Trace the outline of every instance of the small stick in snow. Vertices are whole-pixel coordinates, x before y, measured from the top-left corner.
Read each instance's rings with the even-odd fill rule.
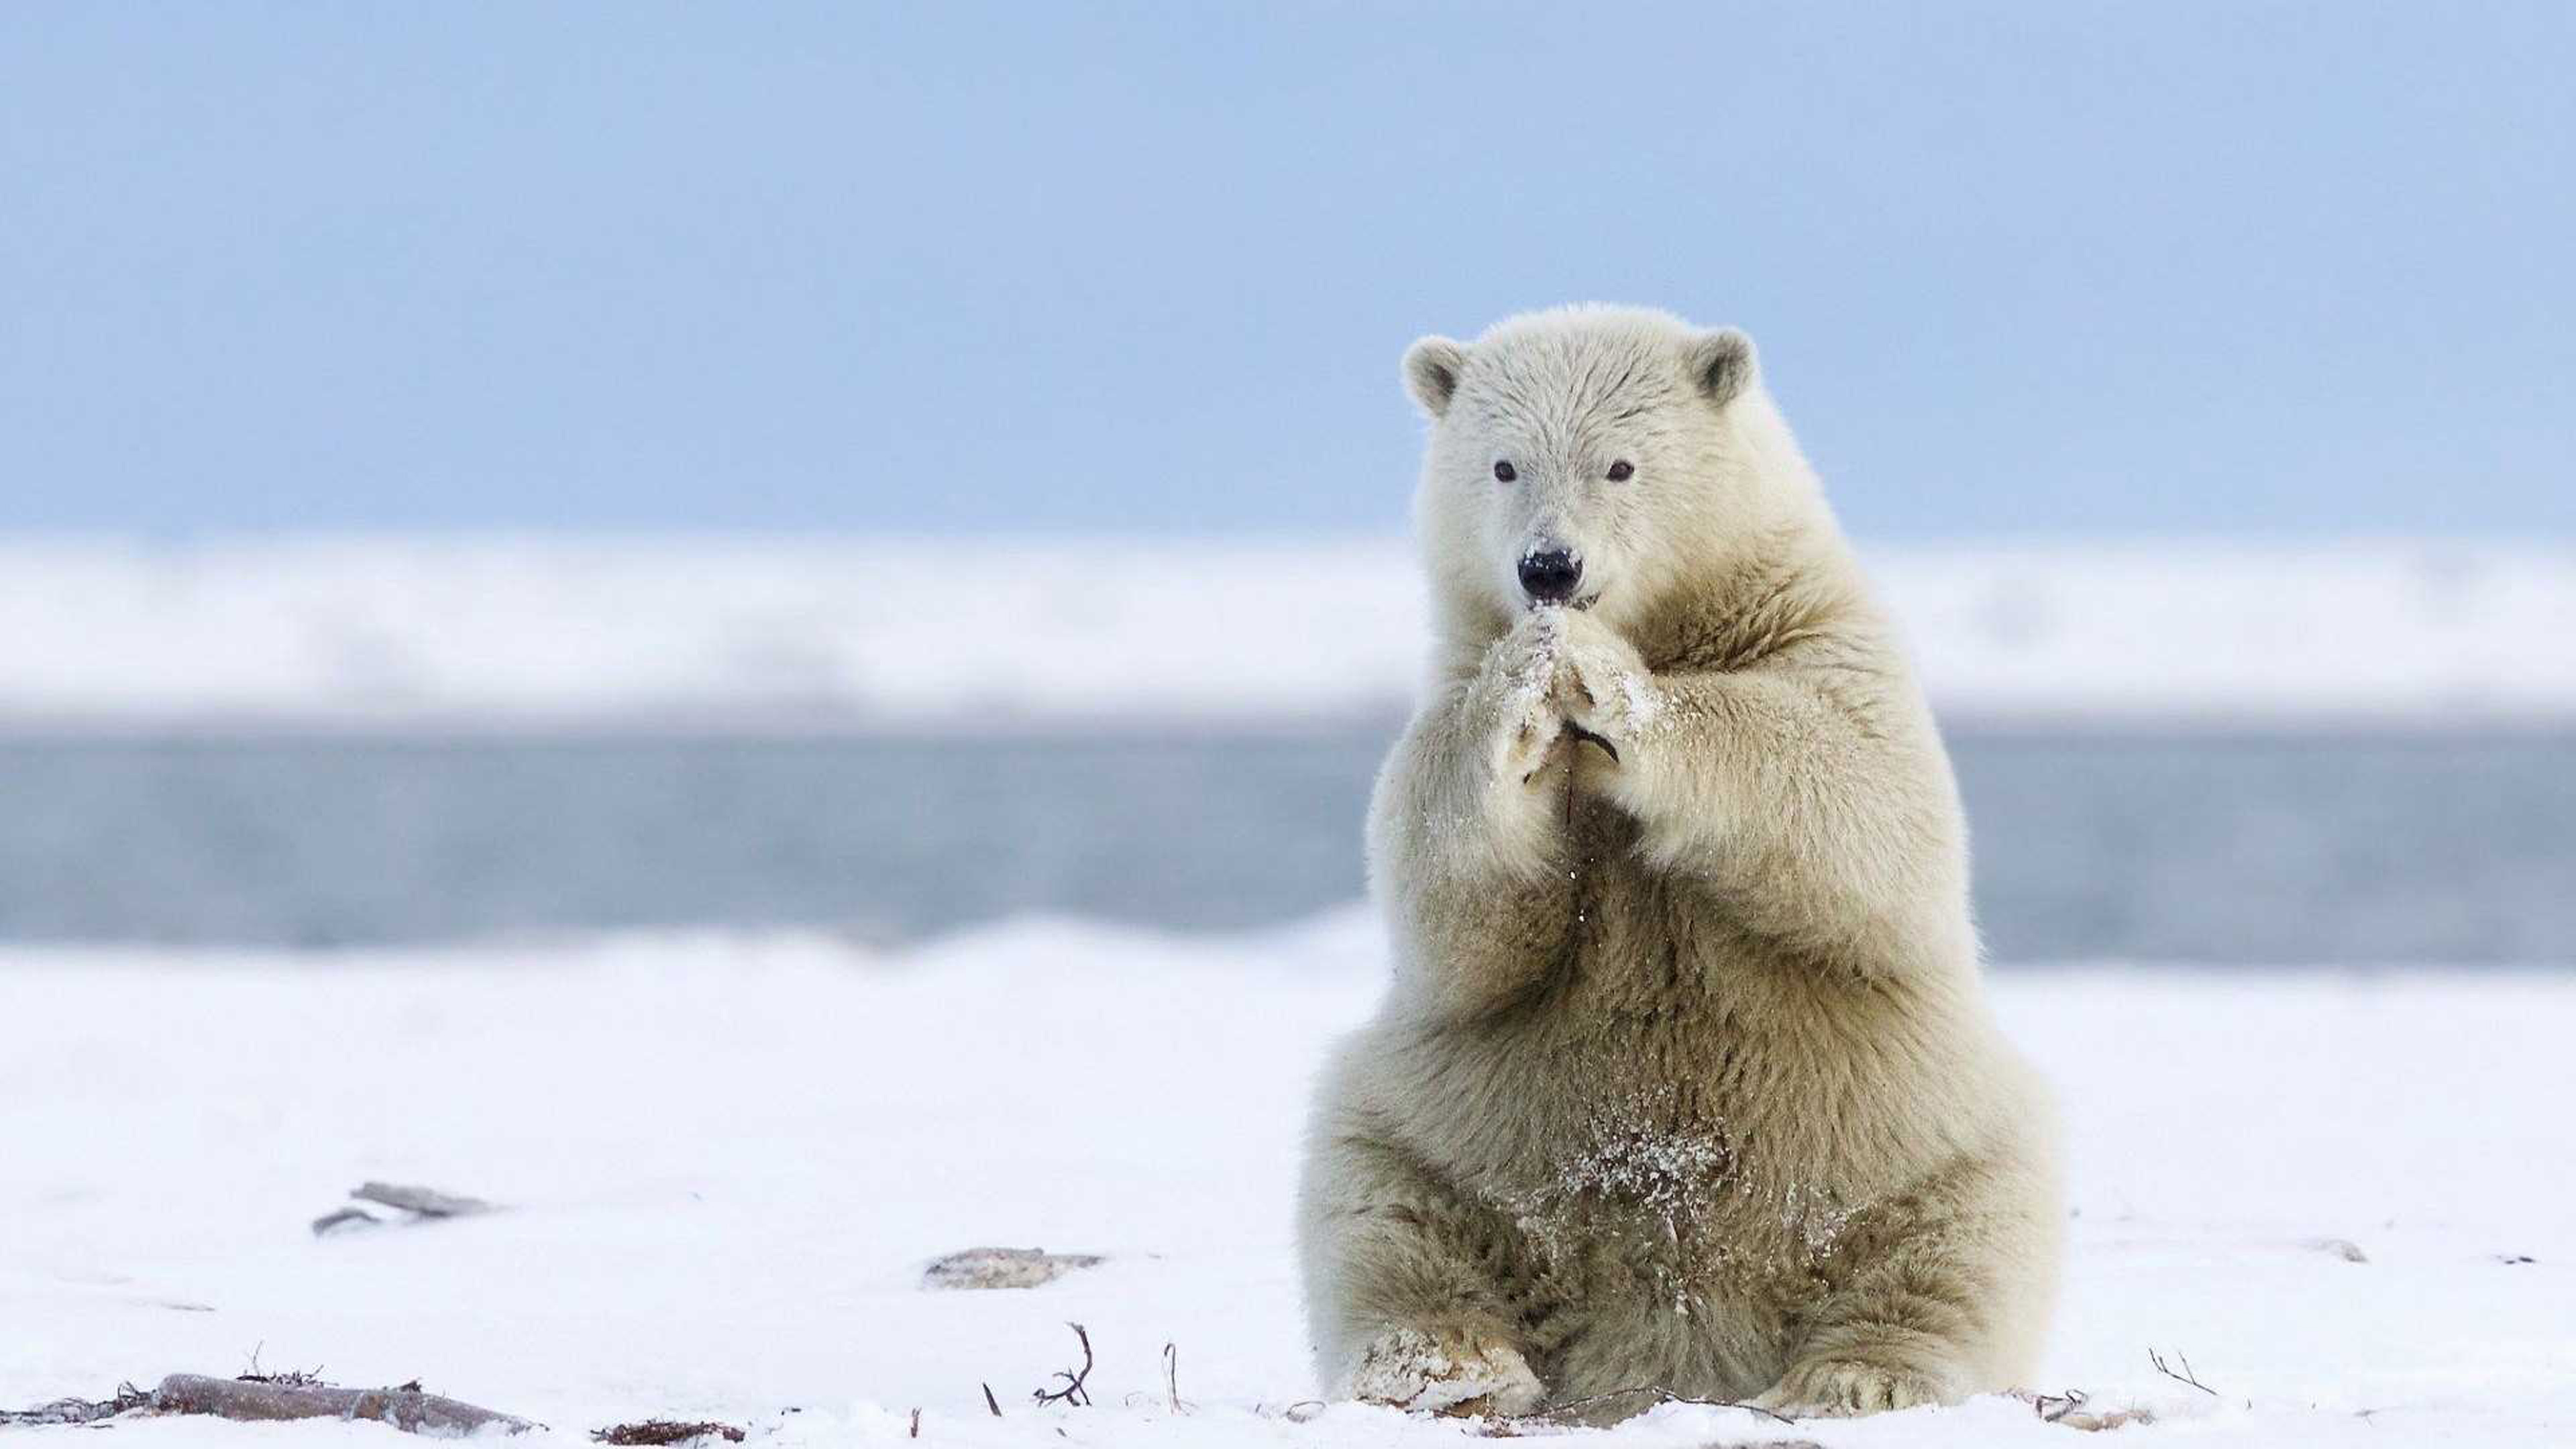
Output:
[[[260,1356],[264,1348],[264,1340],[251,1351],[247,1368],[235,1377],[238,1382],[282,1385],[289,1387],[328,1386],[321,1377],[321,1364],[309,1370],[289,1370],[274,1374],[264,1372],[260,1364]],[[416,1382],[409,1387],[418,1389]]]
[[[2062,1394],[2033,1393],[2030,1398],[2035,1415],[2048,1422],[2057,1422],[2071,1412],[2082,1409],[2090,1398],[2084,1391],[2070,1388]]]
[[[980,1383],[991,1415],[996,1418],[1003,1417],[997,1401],[988,1383]]]
[[[2151,1411],[2144,1409],[2119,1409],[2101,1412],[2083,1411],[2069,1413],[2053,1421],[2062,1426],[2089,1432],[2101,1432],[2132,1425],[2146,1426],[2157,1421]]]
[[[110,1399],[99,1401],[65,1398],[24,1410],[0,1410],[0,1427],[21,1427],[90,1424],[150,1405],[153,1396],[130,1383],[123,1383]]]
[[[654,1419],[631,1424],[624,1424],[593,1431],[590,1437],[596,1442],[617,1446],[668,1446],[686,1444],[713,1436],[732,1443],[742,1443],[746,1437],[746,1431],[734,1426],[712,1422],[682,1422]]]
[[[1093,1353],[1085,1327],[1078,1323],[1068,1323],[1075,1333],[1084,1353],[1084,1362],[1079,1370],[1059,1371],[1056,1376],[1065,1380],[1065,1387],[1052,1391],[1042,1388],[1034,1392],[1034,1401],[1040,1404],[1061,1402],[1076,1406],[1088,1406],[1091,1402],[1084,1382],[1094,1366]]]
[[[2015,1389],[2011,1396],[2030,1402],[2036,1415],[2045,1422],[2087,1432],[2100,1432],[2132,1425],[2147,1425],[2156,1422],[2153,1412],[2142,1408],[2098,1409],[2091,1408],[2089,1397],[2083,1390],[2070,1388],[2059,1394],[2047,1394]]]
[[[2179,1372],[2169,1365],[2160,1353],[2150,1347],[2148,1352],[2151,1364],[2157,1372],[2164,1376],[2192,1387],[2217,1398],[2219,1392],[2198,1380],[2186,1356],[2177,1352],[2176,1359],[2182,1364]]]
[[[910,1411],[909,1438],[918,1439],[920,1432],[921,1408],[915,1407]]]
[[[1164,1347],[1163,1354],[1166,1377],[1167,1397],[1171,1411],[1176,1414],[1185,1414],[1191,1411],[1180,1399],[1177,1392],[1177,1352],[1175,1343],[1167,1342]]]

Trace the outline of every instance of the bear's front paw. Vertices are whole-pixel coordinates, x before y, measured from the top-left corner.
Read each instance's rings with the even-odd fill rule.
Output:
[[[1555,656],[1551,696],[1569,723],[1619,756],[1663,712],[1664,700],[1643,660],[1625,637],[1585,613],[1567,618],[1564,639]]]
[[[1428,1331],[1410,1327],[1387,1330],[1368,1345],[1350,1383],[1350,1395],[1359,1401],[1448,1416],[1521,1414],[1536,1408],[1544,1396],[1544,1389],[1519,1350],[1486,1334],[1460,1327]]]
[[[1565,724],[1550,695],[1563,636],[1560,610],[1526,614],[1487,654],[1479,689],[1491,732],[1489,746],[1493,777],[1498,784],[1517,787],[1533,784],[1546,767]]]
[[[1935,1377],[1911,1370],[1892,1368],[1857,1360],[1822,1360],[1794,1366],[1776,1386],[1753,1400],[1756,1407],[1796,1417],[1848,1417],[1942,1402],[1948,1397]]]

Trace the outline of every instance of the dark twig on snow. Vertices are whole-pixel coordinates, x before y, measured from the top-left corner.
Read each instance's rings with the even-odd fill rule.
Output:
[[[2090,1406],[2090,1397],[2084,1391],[2070,1388],[2058,1395],[2015,1389],[2012,1395],[2030,1403],[2036,1416],[2048,1423],[2089,1432],[2100,1432],[2132,1425],[2152,1424],[2156,1421],[2153,1412],[2141,1408],[2095,1409]]]
[[[2158,1351],[2150,1348],[2148,1352],[2151,1364],[2159,1374],[2199,1390],[2214,1397],[2219,1397],[2218,1392],[2198,1379],[2185,1355],[2178,1353],[2175,1357],[2181,1366],[2179,1371],[2172,1367]]]
[[[2034,1413],[2047,1422],[2058,1422],[2071,1412],[2082,1409],[2090,1398],[2082,1390],[2070,1389],[2059,1395],[2033,1394],[2031,1400]]]
[[[317,1365],[311,1369],[289,1370],[273,1374],[264,1372],[260,1364],[260,1355],[264,1348],[264,1341],[252,1349],[247,1369],[234,1377],[237,1382],[277,1385],[284,1387],[328,1386],[321,1376],[322,1365]]]
[[[121,1383],[112,1398],[99,1401],[65,1398],[23,1410],[0,1410],[0,1427],[24,1427],[90,1424],[151,1405],[152,1395],[130,1383]]]
[[[1167,1398],[1171,1411],[1176,1414],[1184,1414],[1191,1411],[1180,1398],[1177,1391],[1177,1352],[1175,1343],[1167,1342],[1163,1350],[1163,1356],[1166,1379]]]
[[[1076,1406],[1088,1406],[1091,1402],[1085,1382],[1094,1365],[1094,1355],[1085,1327],[1078,1323],[1068,1323],[1075,1333],[1083,1351],[1083,1364],[1079,1370],[1059,1371],[1056,1376],[1066,1381],[1061,1389],[1053,1390],[1042,1388],[1034,1392],[1033,1397],[1038,1404],[1061,1402]]]
[[[919,1438],[920,1432],[921,1409],[916,1407],[911,1410],[908,1437],[915,1439]]]
[[[733,1443],[742,1443],[747,1435],[742,1428],[715,1422],[685,1422],[654,1419],[595,1430],[589,1435],[593,1441],[614,1446],[669,1446],[687,1444],[704,1438],[715,1437]]]
[[[988,1383],[982,1383],[978,1386],[982,1388],[991,1415],[996,1418],[1003,1417],[997,1401]]]

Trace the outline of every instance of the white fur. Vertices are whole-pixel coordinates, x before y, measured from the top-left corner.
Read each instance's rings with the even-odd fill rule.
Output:
[[[1372,889],[1389,917],[1398,970],[1378,1017],[1341,1045],[1320,1087],[1301,1202],[1302,1257],[1318,1367],[1331,1390],[1423,1409],[1503,1410],[1645,1386],[1813,1412],[1864,1412],[2009,1387],[2030,1370],[2053,1296],[2062,1218],[2046,1095],[1992,1028],[1980,993],[1961,816],[1948,763],[1918,689],[1739,333],[1701,333],[1662,313],[1585,307],[1512,318],[1470,345],[1427,338],[1406,354],[1405,380],[1434,422],[1416,510],[1437,606],[1434,680],[1380,778],[1369,826]],[[1528,606],[1515,571],[1524,554],[1561,547],[1583,560],[1576,608]]]

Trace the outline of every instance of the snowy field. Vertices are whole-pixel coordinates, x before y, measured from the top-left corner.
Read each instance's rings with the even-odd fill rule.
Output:
[[[0,1408],[109,1393],[120,1380],[306,1368],[352,1386],[408,1382],[547,1423],[539,1444],[583,1446],[588,1429],[655,1415],[733,1421],[770,1446],[897,1442],[967,1445],[1430,1445],[1466,1443],[1479,1426],[1313,1403],[1290,1261],[1289,1200],[1306,1079],[1324,1042],[1369,1008],[1383,964],[1374,923],[1357,911],[1259,937],[1175,938],[1030,922],[883,955],[824,938],[660,937],[364,956],[0,952]],[[2116,1442],[2210,1445],[2565,1445],[2576,1441],[2576,1227],[2568,1117],[2576,980],[2556,973],[2209,974],[2092,969],[1999,971],[2000,1010],[2060,1088],[2074,1141],[2074,1257],[2041,1389],[2154,1412]],[[1731,1409],[1668,1406],[1583,1444],[1981,1446],[2088,1442],[2009,1397],[1854,1422],[1777,1425]],[[1027,1292],[928,1293],[917,1278],[935,1254],[987,1243],[1106,1253],[1105,1265]],[[316,1239],[306,1226],[366,1178],[421,1183],[504,1203],[490,1216]],[[110,1442],[145,1446],[399,1444],[383,1426],[124,1419]],[[1068,1320],[1085,1324],[1098,1351],[1090,1407],[1035,1407],[1030,1394],[1078,1358]],[[2155,1373],[2148,1350],[2187,1357],[2214,1397]],[[1164,1344],[1175,1345],[1180,1412],[1166,1398]],[[32,1447],[97,1430],[21,1430]]]
[[[171,546],[57,541],[0,543],[0,728],[270,724],[503,728],[599,722],[809,728],[999,727],[1147,718],[1276,723],[1391,712],[1412,692],[1425,628],[1415,560],[1401,541],[1289,544],[1105,538],[1022,543],[892,538],[833,542],[359,541]],[[1864,550],[1917,649],[1934,702],[1955,717],[2465,721],[2576,716],[2576,552],[2418,544],[2295,547],[2084,544]]]

